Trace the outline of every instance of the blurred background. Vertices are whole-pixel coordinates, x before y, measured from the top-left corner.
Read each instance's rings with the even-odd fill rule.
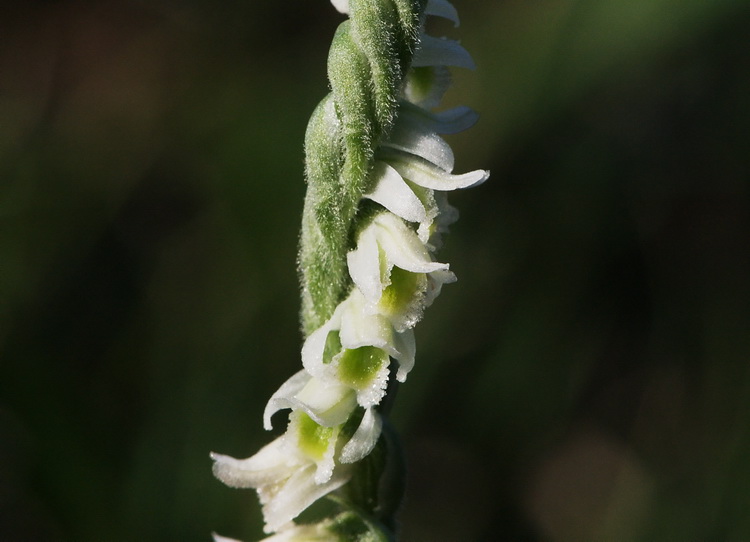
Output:
[[[477,62],[477,72],[457,73],[445,106],[467,104],[481,112],[481,122],[469,132],[451,137],[460,171],[488,167],[493,175],[485,185],[450,197],[462,214],[440,255],[458,275],[417,327],[418,363],[400,392],[393,415],[407,451],[410,471],[402,519],[404,541],[750,541],[750,199],[747,162],[750,145],[750,5],[744,0],[456,0],[463,26],[439,30],[460,38]],[[300,366],[295,253],[303,198],[302,143],[307,118],[327,90],[325,64],[330,38],[342,17],[325,1],[176,0],[36,1],[5,2],[0,10],[0,541],[208,541],[212,531],[251,541],[263,535],[255,492],[228,489],[212,477],[209,450],[246,458],[274,436],[262,431],[261,412],[270,394]]]

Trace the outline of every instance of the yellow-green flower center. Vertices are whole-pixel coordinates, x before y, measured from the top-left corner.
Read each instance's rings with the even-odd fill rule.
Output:
[[[344,351],[339,361],[338,375],[342,382],[356,389],[361,389],[367,387],[378,372],[382,368],[383,363],[387,363],[389,358],[387,353],[380,349],[372,346],[366,346],[358,348]]]
[[[325,427],[318,424],[306,414],[302,412],[298,412],[298,430],[299,446],[302,451],[315,460],[321,460],[323,457],[331,439],[338,428],[332,427]]]
[[[409,304],[413,302],[414,296],[418,293],[420,280],[424,277],[424,273],[415,273],[407,271],[397,267],[393,267],[390,277],[391,283],[384,290],[381,295],[380,306],[386,313],[395,314],[405,311]]]

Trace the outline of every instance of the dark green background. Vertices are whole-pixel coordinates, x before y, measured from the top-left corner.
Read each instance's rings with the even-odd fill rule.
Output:
[[[457,32],[442,24],[436,29],[460,37],[479,65],[475,73],[458,73],[446,105],[469,104],[482,114],[476,128],[452,138],[460,171],[488,167],[493,175],[484,186],[451,196],[462,215],[440,256],[458,275],[417,327],[418,363],[399,393],[394,415],[410,459],[409,487],[402,519],[405,542],[520,541],[750,541],[750,209],[748,175],[750,120],[750,6],[744,0],[457,0],[463,24]],[[307,118],[326,90],[325,59],[333,31],[341,18],[325,0],[279,2],[183,0],[6,2],[0,10],[0,541],[208,541],[211,530],[252,541],[262,535],[255,492],[228,489],[211,476],[210,449],[245,458],[273,437],[262,430],[261,411],[269,395],[300,366],[295,252],[303,195],[302,140]]]

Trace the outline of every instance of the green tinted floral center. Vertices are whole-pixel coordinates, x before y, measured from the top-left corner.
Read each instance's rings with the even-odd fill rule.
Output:
[[[388,359],[387,353],[378,348],[370,346],[365,346],[355,349],[345,350],[339,361],[339,377],[342,382],[357,389],[361,389],[368,386],[377,373]]]
[[[336,428],[330,427],[325,427],[318,424],[305,413],[299,412],[298,425],[299,445],[301,450],[316,460],[322,459]]]
[[[390,285],[385,288],[382,294],[380,302],[380,307],[390,313],[398,313],[404,311],[409,304],[413,299],[419,287],[419,281],[423,274],[410,272],[397,267],[393,267],[390,277],[391,281]]]
[[[424,96],[428,95],[435,82],[435,72],[434,68],[430,66],[418,67],[412,68],[412,72],[410,80],[413,90],[418,95]]]

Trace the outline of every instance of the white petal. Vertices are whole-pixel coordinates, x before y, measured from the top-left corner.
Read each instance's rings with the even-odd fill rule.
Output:
[[[304,412],[318,424],[327,427],[333,427],[344,423],[357,405],[355,394],[348,388],[333,380],[324,381],[317,378],[311,378],[303,389],[298,392],[291,402],[295,410]]]
[[[452,21],[456,27],[459,26],[459,21],[457,12],[454,6],[446,0],[429,0],[425,9],[425,15],[438,16]]]
[[[342,303],[336,309],[330,319],[319,328],[312,333],[304,342],[301,353],[301,358],[303,363],[303,367],[312,375],[319,378],[325,378],[328,371],[326,366],[323,362],[327,339],[330,332],[339,330],[341,317],[340,318]]]
[[[459,210],[448,203],[447,194],[443,192],[435,192],[435,200],[439,211],[438,218],[438,231],[446,232],[449,226],[457,221],[459,217]]]
[[[305,370],[301,370],[286,381],[272,396],[268,402],[264,411],[264,428],[271,431],[272,427],[271,417],[278,411],[287,408],[292,408],[294,404],[293,399],[296,394],[307,384],[311,377]]]
[[[434,66],[438,66],[442,65],[474,69],[475,65],[469,53],[456,41],[443,38],[435,38],[423,33],[420,39],[420,43],[412,62],[412,67]]]
[[[440,294],[443,284],[455,283],[457,279],[453,272],[446,270],[441,270],[428,274],[428,288],[425,293],[424,308],[430,307],[435,298]]]
[[[368,226],[358,237],[356,248],[347,254],[347,261],[349,273],[356,286],[367,299],[379,299],[383,289],[387,284],[383,284],[383,274],[381,270],[381,257],[375,229]],[[386,277],[390,269],[385,270]]]
[[[425,220],[427,213],[423,204],[394,168],[383,162],[377,161],[374,167],[374,173],[377,182],[373,190],[364,196],[378,203],[395,214],[411,222],[421,222]]]
[[[473,110],[466,106],[460,106],[439,112],[430,112],[422,108],[406,102],[402,102],[399,113],[398,122],[406,120],[409,122],[418,122],[427,129],[431,130],[439,134],[455,134],[465,130],[471,127],[477,122],[479,115]]]
[[[475,186],[485,181],[489,176],[489,172],[484,170],[477,170],[460,175],[453,175],[438,168],[426,161],[403,154],[398,151],[389,150],[380,157],[397,170],[402,177],[418,185],[435,190],[447,191]]]
[[[330,479],[323,484],[316,484],[313,479],[315,465],[311,464],[296,471],[276,493],[268,498],[264,495],[260,495],[264,502],[263,512],[266,525],[264,530],[268,533],[274,532],[293,519],[314,502],[325,495],[345,484],[351,477],[352,470],[347,466],[340,466],[335,469]]]
[[[358,428],[352,437],[343,448],[341,453],[340,460],[343,463],[353,463],[358,461],[369,455],[375,446],[381,433],[382,425],[382,420],[379,414],[372,408],[367,408],[360,424]]]
[[[211,457],[214,461],[213,472],[216,477],[230,487],[245,488],[258,488],[264,485],[277,483],[287,477],[292,470],[303,463],[302,457],[292,452],[287,444],[285,434],[260,449],[253,457],[245,459],[238,459],[228,456],[211,452]]]
[[[384,250],[387,258],[395,265],[404,270],[416,273],[428,273],[440,269],[447,269],[449,265],[432,261],[424,245],[413,230],[407,227],[401,219],[389,213],[382,213],[373,221],[373,225],[382,229],[378,233],[379,246]]]
[[[366,309],[366,301],[359,290],[354,289],[348,300],[345,313],[342,319],[342,326],[340,332],[340,338],[343,348],[354,349],[364,346],[373,346],[385,350],[391,355],[396,354],[392,343],[393,339],[393,330],[388,320],[377,314],[370,314]]]
[[[405,382],[408,374],[412,369],[415,363],[416,347],[413,330],[408,329],[403,332],[398,334],[394,337],[396,346],[401,355],[397,358],[399,365],[396,377],[399,382]]]
[[[336,9],[341,13],[344,14],[348,14],[349,12],[349,0],[331,0],[331,2]]]
[[[387,140],[382,146],[393,148],[422,158],[447,171],[452,171],[454,164],[454,155],[448,143],[434,132],[428,129],[424,124],[417,121],[409,122],[409,117],[399,118]]]

